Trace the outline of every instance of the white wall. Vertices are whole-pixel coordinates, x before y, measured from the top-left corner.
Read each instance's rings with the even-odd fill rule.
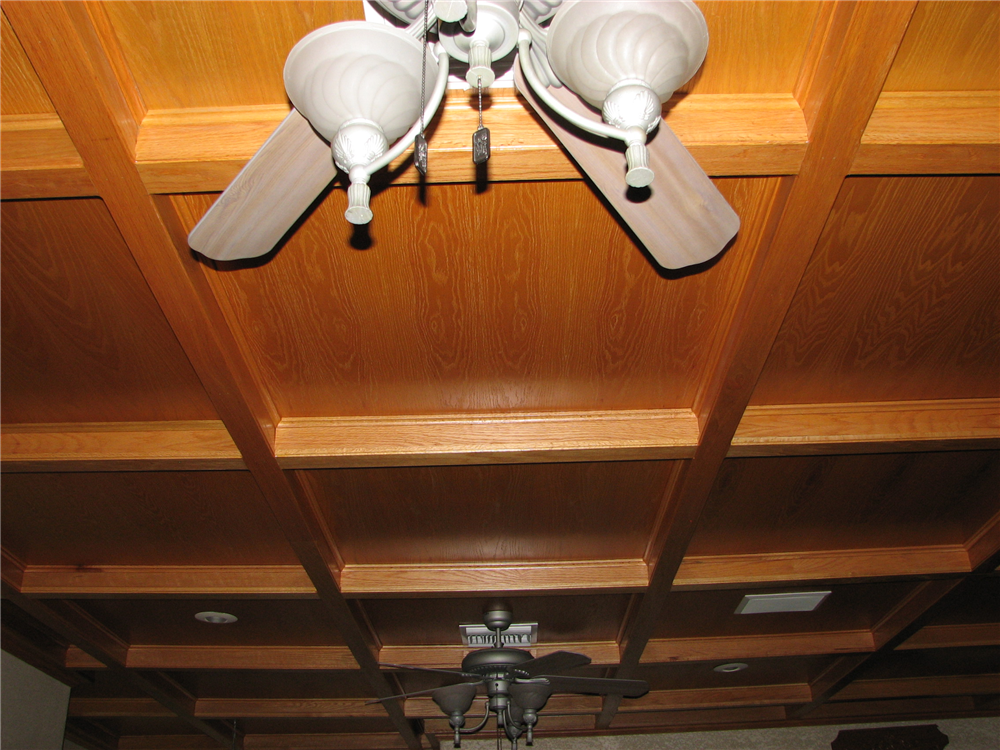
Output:
[[[5,750],[62,750],[70,690],[68,686],[47,675],[4,651],[0,660],[0,746]]]

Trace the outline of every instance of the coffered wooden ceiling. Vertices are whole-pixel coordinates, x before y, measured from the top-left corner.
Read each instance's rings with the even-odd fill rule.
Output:
[[[652,692],[637,701],[556,695],[542,716],[536,742],[556,736],[1000,714],[1000,145],[998,2],[877,2],[701,2],[713,38],[705,67],[665,109],[666,118],[742,217],[741,233],[718,260],[683,273],[660,273],[512,91],[494,91],[485,114],[495,144],[487,181],[476,179],[468,147],[475,117],[468,95],[453,91],[431,132],[431,175],[423,187],[405,158],[376,186],[370,230],[355,233],[342,217],[346,192],[337,184],[277,250],[259,262],[214,265],[188,251],[186,233],[289,109],[280,75],[287,50],[314,27],[363,15],[360,2],[2,3],[3,648],[73,685],[67,736],[89,749],[228,748],[234,719],[244,748],[418,748],[447,743],[448,723],[427,697],[367,706],[365,700],[435,685],[429,676],[379,668],[378,661],[453,668],[463,656],[457,625],[477,621],[486,600],[504,594],[522,621],[538,621],[538,654],[570,648],[594,659],[580,674],[648,679]],[[745,593],[829,589],[833,593],[814,613],[735,615]],[[199,610],[231,611],[239,622],[215,627],[192,619]],[[734,660],[750,667],[732,675],[712,668]]]

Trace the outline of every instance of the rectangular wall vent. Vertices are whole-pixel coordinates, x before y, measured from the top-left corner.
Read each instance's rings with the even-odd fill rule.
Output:
[[[736,614],[750,614],[788,612],[802,612],[813,611],[832,591],[816,591],[812,592],[778,593],[770,594],[746,595],[736,609]]]
[[[501,635],[502,644],[506,646],[527,646],[537,643],[537,623],[513,623]],[[488,647],[494,645],[496,635],[483,624],[474,624],[472,625],[460,625],[462,641],[464,645],[475,647]]]

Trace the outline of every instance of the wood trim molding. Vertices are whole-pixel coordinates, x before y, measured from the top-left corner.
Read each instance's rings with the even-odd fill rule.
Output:
[[[177,193],[224,189],[288,113],[287,106],[254,106],[246,107],[149,111],[144,117],[136,148],[137,167],[149,193]],[[768,175],[797,173],[807,142],[805,123],[795,98],[787,94],[697,95],[675,97],[664,108],[666,121],[708,173],[722,175]],[[513,90],[494,89],[483,96],[491,134],[490,181],[583,179],[575,166]],[[476,182],[468,135],[477,125],[477,113],[473,98],[466,90],[449,90],[439,114],[428,128],[430,165],[427,182]],[[407,153],[388,167],[396,184],[417,183],[417,174]]]
[[[347,646],[179,646],[157,645],[133,645],[128,648],[123,664],[131,669],[155,670],[210,669],[298,669],[312,670],[360,669]],[[73,669],[100,669],[102,664],[77,647],[71,646],[66,653],[66,667]]]
[[[937,546],[810,551],[710,556],[685,556],[673,583],[674,590],[773,584],[783,582],[902,577],[921,575],[953,575],[971,573],[968,553],[963,545],[941,545]]]
[[[945,625],[928,625],[920,629],[901,644],[896,647],[896,651],[903,650],[991,646],[1000,646],[1000,623],[993,622]]]
[[[821,454],[980,449],[1000,447],[1000,399],[969,399],[961,400],[793,405],[749,406],[744,413],[729,450],[728,457]]]
[[[882,92],[861,141],[861,146],[851,166],[851,174],[881,174],[996,173],[1000,164],[1000,129],[996,126],[1000,115],[1000,93],[988,91],[961,91],[931,92],[910,91],[906,92]]]
[[[379,651],[379,661],[384,664],[390,663],[429,668],[453,669],[459,665],[464,657],[473,650],[463,646],[441,645],[418,646],[402,645],[386,645]],[[596,641],[594,642],[569,642],[540,644],[527,650],[537,657],[554,651],[565,650],[585,654],[591,658],[594,665],[601,666],[617,665],[620,651],[614,641]]]
[[[972,570],[976,571],[983,566],[989,566],[991,559],[995,557],[1000,549],[1000,511],[972,535],[965,545]]]
[[[822,631],[810,633],[779,633],[750,636],[716,636],[696,638],[650,639],[640,661],[644,664],[690,661],[725,660],[752,658],[766,658],[782,656],[801,656],[874,651],[875,646],[871,632],[866,630]]]
[[[20,592],[23,585],[23,577],[27,565],[19,558],[5,548],[0,548],[0,579],[14,590]]]
[[[101,471],[221,470],[246,468],[239,451],[222,422],[217,420],[198,421],[5,425],[0,429],[0,458],[4,472]]]
[[[285,418],[277,425],[276,454],[283,469],[345,467],[503,463],[686,458],[692,456],[698,440],[698,423],[690,409],[662,410],[554,412],[548,413],[497,413],[367,418]]]
[[[95,196],[97,192],[79,156],[58,115],[50,114],[4,115],[0,121],[0,138],[3,142],[3,148],[0,152],[0,191],[5,199]]]

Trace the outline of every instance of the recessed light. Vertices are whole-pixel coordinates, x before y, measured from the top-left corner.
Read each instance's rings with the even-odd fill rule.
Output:
[[[746,595],[736,609],[735,614],[748,614],[790,612],[802,612],[813,611],[826,597],[830,595],[831,591],[816,591],[812,592],[795,592]]]
[[[742,671],[748,668],[749,665],[745,663],[727,663],[714,667],[714,671],[721,673],[732,673]]]
[[[214,624],[230,624],[236,622],[238,618],[232,614],[219,612],[207,611],[196,613],[195,619],[204,622]]]

